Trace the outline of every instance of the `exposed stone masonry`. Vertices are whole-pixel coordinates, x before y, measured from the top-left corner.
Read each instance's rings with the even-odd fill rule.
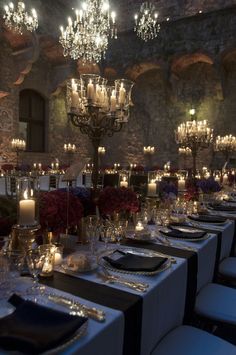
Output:
[[[198,119],[208,119],[215,130],[216,134],[236,133],[235,115],[236,111],[236,48],[235,42],[236,24],[235,18],[236,8],[181,19],[164,25],[159,38],[146,44],[137,39],[132,31],[120,35],[118,40],[113,43],[103,64],[91,69],[106,74],[111,79],[124,76],[136,81],[132,98],[134,105],[131,111],[130,121],[124,130],[103,142],[107,149],[103,162],[109,164],[116,162],[146,164],[143,154],[143,145],[156,145],[157,151],[153,158],[152,164],[161,166],[169,159],[177,166],[179,160],[181,167],[188,166],[189,160],[178,159],[177,147],[174,141],[174,131],[178,124],[188,118],[188,111],[191,106],[196,107]],[[0,131],[0,155],[4,154],[10,159],[14,158],[10,148],[10,140],[18,135],[18,109],[19,91],[26,88],[33,89],[41,93],[47,100],[47,144],[45,153],[23,153],[23,160],[32,162],[37,160],[43,163],[49,163],[57,157],[62,163],[68,161],[62,149],[64,143],[70,141],[79,147],[75,159],[91,156],[91,147],[86,136],[82,135],[77,128],[69,126],[66,113],[64,81],[74,76],[78,77],[81,70],[90,72],[91,68],[82,67],[73,61],[66,62],[52,45],[41,36],[39,43],[33,39],[30,47],[12,56],[13,51],[7,39],[2,38],[0,61],[0,91],[9,95],[0,100],[0,108],[12,110],[13,125],[10,132]],[[219,167],[223,165],[223,158],[219,155],[214,155],[211,149],[199,155],[199,166],[212,164]],[[196,3],[188,1],[184,11],[193,9]],[[208,2],[204,3],[212,11],[215,2]],[[181,7],[180,1],[167,2],[171,5]],[[232,5],[233,1],[223,2],[225,6]]]

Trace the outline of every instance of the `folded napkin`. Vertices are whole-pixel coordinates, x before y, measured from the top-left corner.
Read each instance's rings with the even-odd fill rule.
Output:
[[[87,318],[74,316],[36,304],[30,301],[26,301],[17,295],[13,295],[8,302],[15,306],[16,310],[10,315],[0,319],[0,348],[10,351],[19,351],[28,354],[38,354],[42,352],[53,348],[62,344],[72,336],[78,328],[84,324]]]
[[[169,237],[171,237],[181,239],[199,239],[203,238],[206,234],[206,232],[193,232],[195,233],[189,232],[185,232],[178,230],[173,227],[170,226],[171,230],[167,232],[163,231],[159,231],[163,234]]]
[[[163,263],[167,261],[167,258],[159,257],[149,257],[131,254],[130,252],[124,253],[123,251],[117,250],[113,252],[113,254],[109,257],[107,256],[102,258],[107,261],[109,264],[118,269],[130,271],[134,271],[139,272],[139,271],[150,272],[158,270],[158,269]]]
[[[189,219],[196,221],[208,223],[222,223],[226,222],[226,218],[218,216],[206,215],[191,215],[193,216],[188,216]]]
[[[218,205],[210,204],[210,206],[209,204],[210,208],[216,211],[222,211],[235,212],[236,214],[236,210],[235,206],[220,205],[222,204]]]

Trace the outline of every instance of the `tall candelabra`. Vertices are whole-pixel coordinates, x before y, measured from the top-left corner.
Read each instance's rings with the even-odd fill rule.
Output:
[[[114,86],[107,86],[107,80],[98,75],[90,74],[82,74],[80,80],[72,79],[67,86],[68,115],[73,125],[79,128],[82,134],[86,134],[89,138],[93,146],[93,166],[92,181],[95,191],[97,188],[99,173],[99,153],[98,149],[104,136],[112,137],[114,133],[121,131],[122,127],[128,122],[131,92],[133,86],[133,82],[124,79],[116,80]]]
[[[143,152],[146,157],[148,166],[150,169],[152,165],[152,156],[154,155],[155,151],[155,147],[153,146],[144,146],[143,148]]]
[[[231,135],[228,135],[224,136],[217,136],[215,144],[215,151],[224,153],[225,161],[227,163],[231,154],[236,151],[236,137]]]
[[[197,175],[196,174],[196,162],[198,151],[202,149],[208,148],[213,141],[213,129],[210,128],[207,120],[199,121],[193,119],[195,114],[195,110],[191,108],[190,113],[192,120],[180,124],[175,132],[175,136],[177,144],[182,148],[188,147],[191,151],[193,161],[192,172],[193,176]]]
[[[26,147],[26,142],[23,140],[18,139],[14,139],[11,141],[11,145],[12,149],[16,154],[16,164],[18,168],[19,165],[19,156],[21,152],[25,151]]]
[[[76,152],[76,148],[75,144],[68,143],[67,145],[65,142],[63,149],[64,147],[64,151],[68,158],[68,163],[69,167],[71,165],[73,156]]]

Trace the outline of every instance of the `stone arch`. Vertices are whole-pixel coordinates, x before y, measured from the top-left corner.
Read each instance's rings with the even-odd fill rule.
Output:
[[[212,58],[208,55],[204,53],[200,52],[195,52],[197,53],[185,54],[180,56],[174,59],[171,64],[171,72],[176,75],[180,75],[178,74],[189,66],[196,63],[203,62],[201,63],[206,63],[212,65],[213,65],[214,62]]]
[[[221,55],[221,63],[224,69],[226,69],[226,70],[230,68],[232,64],[236,62],[236,47],[232,47],[232,48],[225,50]]]
[[[140,62],[142,63],[135,64],[127,69],[125,72],[125,76],[134,81],[136,81],[140,75],[141,75],[151,70],[157,69],[161,69],[161,65],[159,63],[155,62]]]

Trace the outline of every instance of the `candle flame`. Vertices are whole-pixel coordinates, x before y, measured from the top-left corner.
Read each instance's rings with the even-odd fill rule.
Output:
[[[24,199],[28,199],[28,191],[26,189],[23,194]]]

